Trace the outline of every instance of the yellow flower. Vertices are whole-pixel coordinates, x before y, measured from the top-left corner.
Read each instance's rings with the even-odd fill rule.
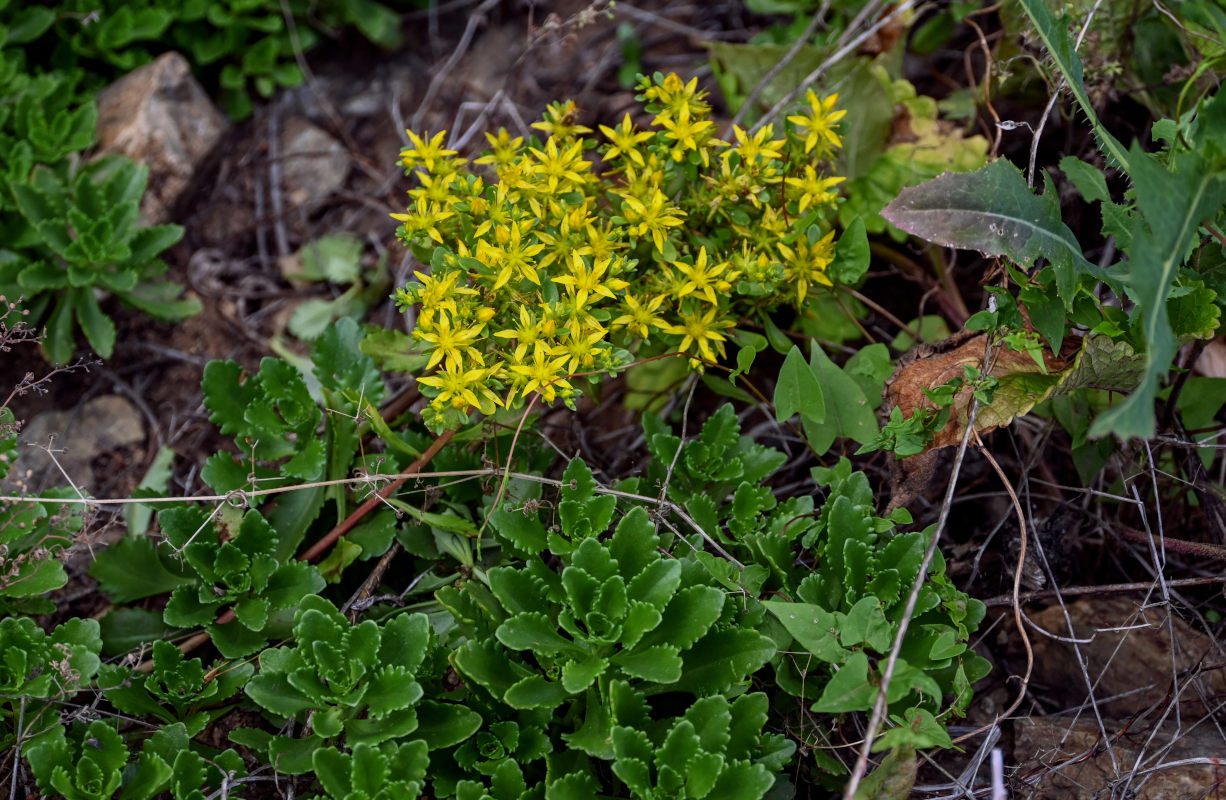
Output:
[[[602,342],[608,331],[601,326],[597,325],[585,332],[580,330],[572,331],[563,342],[569,361],[567,367],[568,373],[577,373],[583,371],[590,371],[595,363],[598,350],[595,346]]]
[[[476,368],[465,370],[458,365],[448,364],[442,372],[418,378],[418,383],[437,389],[439,393],[432,399],[432,404],[439,407],[449,404],[455,408],[477,407],[482,414],[490,415],[502,401],[489,387],[488,381],[491,370],[482,368]]]
[[[473,163],[485,165],[494,165],[496,169],[500,167],[510,165],[519,157],[524,140],[522,136],[512,139],[505,128],[500,128],[496,136],[487,132],[485,136],[491,148],[490,152],[476,159]]]
[[[818,179],[815,168],[811,165],[805,165],[803,178],[788,178],[784,180],[786,184],[800,190],[798,214],[803,214],[808,207],[816,208],[833,202],[837,199],[838,194],[829,190],[846,180],[845,177],[837,176]]]
[[[453,188],[453,180],[455,175],[432,175],[423,173],[419,175],[420,187],[409,190],[408,194],[416,199],[424,199],[428,201],[445,205],[453,204],[458,198]]]
[[[676,115],[666,112],[656,116],[655,123],[665,128],[665,136],[674,140],[677,144],[672,150],[671,154],[674,161],[680,162],[686,151],[693,150],[699,152],[705,165],[709,163],[709,152],[699,144],[710,138],[705,133],[714,127],[714,122],[707,120],[692,120],[689,107],[685,106]]]
[[[514,219],[519,217],[518,210],[509,199],[507,183],[503,182],[492,187],[493,200],[487,200],[484,218],[473,234],[474,238],[479,239],[493,228],[510,225]]]
[[[644,340],[648,339],[653,329],[664,329],[668,327],[668,323],[656,313],[660,308],[666,296],[662,295],[656,295],[644,303],[628,293],[622,300],[627,313],[615,318],[612,323],[615,328],[626,327],[629,332]]]
[[[665,108],[667,113],[678,114],[684,109],[696,116],[704,116],[710,109],[709,105],[703,101],[706,93],[697,91],[697,78],[693,78],[686,84],[675,73],[671,73],[658,83],[648,82],[643,93],[647,99],[659,101]]]
[[[664,235],[669,227],[681,226],[685,213],[671,205],[666,195],[658,189],[653,189],[648,204],[630,194],[621,194],[626,206],[623,210],[623,216],[630,225],[628,232],[633,236],[640,236],[650,234],[658,251],[663,251]]]
[[[608,259],[612,258],[618,250],[624,249],[627,245],[620,241],[621,233],[616,227],[606,221],[598,227],[590,222],[584,226],[584,234],[586,238],[586,245],[582,246],[581,251],[584,255],[589,255],[595,260]]]
[[[445,361],[447,368],[459,372],[463,364],[463,358],[466,354],[480,366],[484,365],[482,355],[472,346],[480,337],[483,324],[474,327],[453,329],[451,319],[445,314],[440,314],[437,321],[432,320],[430,325],[419,325],[413,332],[414,337],[433,345],[433,351],[425,369],[432,369],[441,361]]]
[[[750,135],[738,126],[733,126],[733,133],[739,145],[722,152],[721,157],[726,161],[734,152],[740,155],[742,166],[751,167],[760,158],[764,160],[775,159],[782,159],[781,147],[785,144],[785,140],[770,140],[769,138],[773,132],[773,125],[767,124],[755,134]]]
[[[701,297],[711,304],[718,304],[716,292],[727,293],[731,288],[730,279],[736,277],[735,273],[724,274],[729,265],[726,261],[708,267],[706,247],[704,245],[693,265],[682,262],[673,262],[673,266],[683,273],[687,279],[678,292],[676,297],[681,298],[692,294]]]
[[[846,110],[833,110],[838,98],[838,93],[819,99],[811,89],[806,97],[810,107],[810,114],[790,116],[786,119],[801,128],[805,137],[805,152],[809,153],[817,147],[819,155],[825,155],[832,151],[841,147],[841,139],[833,129],[834,125],[846,115]]]
[[[457,151],[444,149],[443,145],[446,135],[446,131],[441,131],[431,138],[428,132],[422,138],[410,130],[405,131],[414,146],[401,150],[400,159],[406,170],[411,170],[418,166],[423,166],[428,171],[435,171],[436,162],[445,161],[451,156],[456,155]]]
[[[711,306],[704,315],[697,312],[690,314],[681,313],[681,325],[670,325],[665,332],[683,337],[678,350],[691,353],[690,363],[693,368],[701,370],[705,362],[714,362],[725,355],[725,344],[726,338],[718,329],[731,327],[734,322],[727,320],[714,320],[719,309]],[[697,352],[697,358],[693,355],[695,348]]]
[[[626,113],[621,124],[616,128],[600,125],[600,131],[611,141],[611,146],[604,152],[602,157],[606,161],[610,161],[619,156],[629,159],[640,166],[644,166],[644,158],[639,149],[639,143],[649,140],[655,135],[651,132],[635,132],[629,113]]]
[[[662,185],[665,177],[663,168],[656,154],[652,153],[647,156],[646,161],[642,169],[638,170],[632,165],[626,165],[623,175],[624,187],[622,193],[639,197],[645,196]]]
[[[478,259],[488,266],[498,270],[492,289],[496,291],[504,285],[516,274],[540,287],[540,280],[532,259],[546,247],[542,244],[524,244],[524,234],[529,224],[524,220],[494,229],[496,245],[490,244],[486,238],[478,241],[476,255]]]
[[[559,193],[559,185],[563,193],[578,185],[582,185],[585,181],[583,173],[591,169],[591,164],[582,157],[582,141],[576,141],[559,151],[555,138],[551,138],[543,149],[529,148],[537,162],[532,168],[533,174],[545,179],[546,193],[551,194]]]
[[[437,203],[429,201],[420,196],[415,199],[415,203],[407,209],[410,213],[406,214],[390,213],[392,218],[404,223],[400,234],[400,238],[407,241],[413,238],[414,234],[424,233],[439,244],[444,243],[438,224],[444,220],[456,216],[454,211],[444,209]]]
[[[495,337],[516,340],[516,346],[513,352],[513,360],[522,362],[529,349],[534,348],[537,343],[543,339],[553,337],[556,333],[557,328],[555,320],[545,318],[538,322],[526,305],[520,305],[518,313],[519,319],[518,327],[505,329],[494,333]]]
[[[536,342],[531,363],[510,364],[509,371],[522,379],[521,396],[525,397],[533,391],[539,391],[546,403],[553,403],[560,389],[567,397],[574,389],[565,378],[564,366],[568,360],[568,355],[553,356],[543,342]]]
[[[575,303],[580,309],[585,305],[590,294],[602,296],[611,299],[616,298],[615,291],[626,288],[629,284],[624,280],[613,278],[605,278],[605,274],[611,265],[612,259],[597,260],[589,267],[581,255],[572,252],[569,274],[552,278],[554,283],[568,286],[571,295],[575,297]]]
[[[806,238],[802,237],[795,243],[795,248],[779,243],[778,248],[785,258],[784,269],[784,279],[795,285],[798,303],[803,303],[809,284],[833,286],[833,282],[825,275],[826,269],[833,260],[834,240],[834,232],[832,231],[811,246]]]
[[[420,318],[428,326],[435,311],[447,311],[454,316],[458,313],[456,303],[456,295],[478,295],[478,291],[467,286],[457,285],[461,276],[460,272],[452,272],[442,277],[415,271],[414,275],[420,282],[419,286],[411,285],[397,292],[397,297],[404,306],[421,303],[422,307],[422,314]]]
[[[569,140],[578,134],[591,133],[591,128],[576,124],[576,119],[580,111],[572,99],[564,102],[554,102],[548,106],[541,122],[532,123],[531,127],[545,132],[558,139]]]

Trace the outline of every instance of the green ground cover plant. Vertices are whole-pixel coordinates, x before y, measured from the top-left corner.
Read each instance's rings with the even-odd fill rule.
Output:
[[[943,447],[976,448],[1000,469],[979,438],[1029,415],[1059,421],[1082,472],[1100,472],[1121,441],[1153,439],[1165,417],[1200,433],[1220,426],[1218,392],[1181,400],[1177,348],[1213,339],[1220,325],[1226,190],[1226,101],[1210,80],[1222,53],[1208,50],[1179,93],[1155,89],[1145,102],[1175,111],[1126,148],[1099,117],[1071,22],[1028,0],[1017,17],[1092,130],[1098,153],[1059,160],[1059,173],[1021,172],[983,137],[953,123],[978,96],[925,97],[903,76],[903,46],[854,42],[857,4],[838,1],[821,31],[808,0],[754,0],[751,10],[781,19],[756,41],[710,47],[713,74],[731,116],[726,132],[699,79],[661,72],[634,78],[635,109],[589,128],[575,103],[559,99],[521,136],[499,127],[469,156],[442,131],[411,131],[396,163],[409,182],[407,207],[390,215],[416,268],[393,289],[386,256],[363,272],[360,239],[323,233],[302,245],[299,279],[339,287],[285,317],[304,347],[248,362],[215,359],[202,368],[202,406],[223,444],[199,464],[200,497],[137,490],[151,519],[85,556],[88,527],[109,502],[67,488],[22,494],[14,397],[41,385],[29,377],[0,406],[0,478],[18,481],[0,506],[0,745],[14,774],[46,797],[197,800],[260,796],[266,780],[310,798],[771,799],[845,792],[850,799],[911,797],[921,764],[964,746],[977,684],[994,673],[983,638],[999,624],[942,553],[949,511],[897,503],[906,469],[934,474]],[[296,57],[316,43],[309,32],[353,25],[373,43],[395,44],[399,17],[374,1],[101,4],[79,0],[54,12],[0,4],[0,73],[8,76],[0,109],[0,353],[38,341],[54,364],[72,360],[77,326],[101,357],[112,355],[117,331],[100,304],[107,293],[151,315],[178,320],[196,309],[159,277],[182,228],[136,224],[147,171],[126,159],[89,160],[98,77],[144,63],[166,36],[216,78],[233,113],[303,78]],[[942,297],[961,331],[942,344],[927,316],[907,323],[867,293],[876,260],[923,272],[927,244],[971,249],[999,260],[974,314],[942,265],[915,280]],[[631,417],[630,471],[614,474],[557,423],[592,411]],[[1091,263],[1058,198],[1059,174],[1099,213],[1113,258]],[[937,49],[976,8],[950,3],[915,32],[915,47]],[[103,597],[89,615],[70,616],[57,601],[72,574]],[[366,323],[367,313],[386,293],[413,321],[407,333]],[[1205,38],[1226,29],[1208,7],[1178,13]],[[1135,58],[1116,70],[1143,81],[1146,64]],[[608,400],[610,385],[629,387],[623,410]],[[887,345],[870,317],[900,332]],[[931,346],[911,361],[900,355],[926,338]]]
[[[179,49],[235,119],[251,114],[253,94],[266,99],[278,88],[300,85],[304,77],[295,56],[311,50],[329,36],[353,27],[379,47],[392,48],[400,41],[399,18],[389,7],[367,0],[316,3],[246,2],[111,2],[76,0],[51,6],[0,2],[0,218],[0,294],[31,312],[30,323],[46,325],[43,350],[50,363],[65,364],[73,359],[78,329],[96,354],[109,359],[114,348],[115,326],[99,303],[100,290],[161,320],[178,321],[201,310],[198,300],[180,298],[181,286],[155,280],[166,268],[158,256],[181,239],[183,231],[178,225],[141,226],[137,215],[147,182],[147,168],[118,156],[91,162],[87,153],[94,143],[97,114],[93,95],[108,80],[146,63],[169,48]]]

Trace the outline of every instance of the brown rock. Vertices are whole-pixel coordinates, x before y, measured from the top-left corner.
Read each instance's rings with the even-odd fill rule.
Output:
[[[1078,640],[1078,649],[1087,662],[1086,667],[1101,712],[1123,718],[1152,709],[1159,711],[1178,694],[1180,713],[1197,717],[1206,713],[1205,700],[1212,708],[1226,692],[1226,675],[1220,667],[1224,657],[1207,636],[1199,632],[1164,605],[1142,607],[1133,600],[1120,597],[1083,598],[1066,605]],[[1030,639],[1034,650],[1035,668],[1030,690],[1068,709],[1086,702],[1090,692],[1071,643],[1031,632]],[[1068,639],[1070,635],[1062,610],[1056,605],[1030,615],[1032,621],[1047,632]],[[1226,756],[1226,743],[1220,751]]]
[[[228,120],[215,106],[192,76],[186,58],[175,52],[168,52],[149,64],[130,73],[102,91],[98,97],[98,134],[100,154],[122,153],[150,168],[149,186],[142,203],[142,213],[148,221],[155,224],[167,221],[179,197],[187,187],[197,166],[204,160],[229,126]]]
[[[1137,800],[1193,800],[1219,796],[1226,773],[1217,763],[1226,755],[1226,744],[1217,730],[1208,726],[1178,730],[1171,724],[1155,732],[1140,724],[1128,730],[1124,723],[1107,721],[1105,739],[1095,718],[1085,714],[1081,718],[1045,717],[1018,719],[1015,728],[1014,762],[1020,765],[1014,776],[1014,796],[1031,800],[1079,800],[1092,798],[1127,797]]]

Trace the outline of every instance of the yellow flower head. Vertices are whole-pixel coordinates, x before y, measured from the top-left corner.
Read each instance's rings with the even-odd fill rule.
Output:
[[[627,287],[628,283],[624,280],[604,276],[612,263],[611,259],[596,261],[589,267],[581,255],[573,252],[569,268],[569,274],[552,278],[554,283],[568,286],[570,294],[575,297],[575,305],[582,308],[590,295],[598,295],[612,300],[616,297],[615,292]]]
[[[810,246],[806,237],[801,237],[792,248],[781,243],[777,246],[784,258],[784,278],[795,287],[798,303],[803,303],[810,284],[833,286],[833,282],[826,276],[826,269],[833,260],[834,243],[832,231]]]
[[[424,233],[437,243],[443,244],[443,237],[438,223],[455,216],[455,212],[441,207],[438,203],[427,200],[420,196],[415,199],[415,203],[407,209],[410,213],[405,214],[391,213],[391,217],[403,223],[400,233],[400,238],[407,242],[412,240],[416,234]]]
[[[651,235],[657,251],[663,251],[663,240],[668,228],[682,225],[684,212],[670,203],[667,196],[658,189],[652,189],[647,203],[630,194],[621,194],[625,206],[622,212],[624,218],[630,225],[628,230],[631,236]]]
[[[585,181],[584,173],[591,169],[591,163],[583,158],[583,146],[581,141],[576,141],[559,150],[556,138],[551,138],[543,149],[529,148],[536,161],[530,168],[537,177],[545,180],[545,191],[551,195],[566,192],[583,185]]]
[[[681,314],[681,325],[670,325],[666,332],[683,337],[678,349],[691,354],[690,363],[693,368],[702,371],[705,362],[714,362],[725,355],[725,346],[726,336],[719,330],[731,327],[734,323],[729,320],[715,320],[718,307],[711,307],[704,313]]]
[[[708,266],[707,248],[703,245],[698,256],[692,265],[681,261],[673,262],[672,266],[679,270],[687,279],[681,286],[676,297],[681,298],[691,295],[701,298],[712,304],[717,304],[719,300],[716,293],[725,294],[731,290],[731,279],[736,277],[735,273],[727,272],[729,265],[727,261]]]
[[[432,369],[443,360],[448,368],[459,372],[463,366],[463,360],[466,355],[480,366],[484,366],[483,356],[474,346],[481,334],[484,324],[463,328],[452,328],[452,319],[445,314],[439,314],[437,320],[431,320],[429,325],[423,324],[424,320],[420,320],[418,325],[413,332],[413,336],[432,345],[433,349],[425,369]]]
[[[602,157],[607,162],[619,157],[632,161],[640,166],[645,166],[644,158],[639,148],[639,144],[652,138],[655,134],[649,131],[636,133],[629,114],[627,112],[618,128],[611,128],[607,126],[599,126],[600,130],[609,140],[611,144],[604,152]]]
[[[803,215],[807,207],[817,208],[837,201],[838,193],[829,190],[846,180],[845,177],[837,176],[826,178],[818,178],[815,169],[812,165],[805,165],[804,170],[804,177],[788,178],[784,182],[789,186],[799,190],[799,202],[798,213]]]
[[[645,302],[641,301],[628,293],[623,299],[623,303],[626,313],[614,319],[612,323],[614,328],[624,327],[632,334],[647,341],[653,329],[663,330],[669,326],[665,319],[657,314],[665,299],[665,295],[655,295]]]
[[[805,152],[809,153],[816,148],[819,154],[824,156],[841,147],[841,139],[832,127],[847,114],[846,110],[834,110],[838,97],[837,93],[820,99],[811,89],[806,97],[810,107],[809,114],[788,116],[787,120],[797,125],[805,139]]]
[[[494,165],[496,169],[514,163],[520,156],[524,141],[523,137],[516,137],[512,139],[505,128],[499,128],[497,135],[486,133],[485,136],[491,148],[488,153],[476,159],[473,163],[485,165]]]
[[[492,414],[498,406],[503,405],[500,399],[489,387],[490,369],[482,368],[464,369],[458,365],[448,364],[442,372],[418,378],[418,383],[438,390],[438,394],[433,398],[432,403],[437,409],[449,405],[454,408],[461,409],[476,407],[485,415]]]
[[[554,355],[544,343],[537,342],[530,362],[509,365],[509,371],[519,379],[515,383],[522,384],[520,391],[522,397],[538,390],[545,402],[552,403],[561,391],[565,397],[573,393],[573,388],[566,378],[565,366],[569,358],[568,354]]]
[[[446,137],[446,131],[440,131],[430,139],[429,132],[420,137],[411,130],[405,131],[412,143],[412,147],[406,148],[400,152],[400,160],[406,170],[412,170],[418,166],[424,167],[427,171],[434,172],[438,164],[445,161],[451,156],[456,155],[457,151],[444,149],[443,144]]]
[[[531,127],[545,132],[553,137],[564,140],[569,140],[579,134],[590,133],[591,129],[576,123],[579,111],[573,100],[562,102],[556,102],[549,105],[546,110],[541,121],[533,123]]]
[[[733,132],[738,144],[734,147],[723,151],[720,155],[726,161],[734,152],[740,156],[742,166],[752,168],[758,160],[766,161],[783,158],[781,147],[785,144],[785,140],[770,140],[773,130],[773,125],[768,124],[754,134],[749,134],[738,126],[733,126]]]

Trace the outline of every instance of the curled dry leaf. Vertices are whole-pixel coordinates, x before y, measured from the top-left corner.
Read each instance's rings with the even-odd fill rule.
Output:
[[[974,427],[982,434],[1011,423],[1048,398],[1084,388],[1092,388],[1128,392],[1137,385],[1145,368],[1144,356],[1135,352],[1126,342],[1113,340],[1106,336],[1066,337],[1057,355],[1044,348],[1042,368],[1030,354],[999,347],[991,348],[991,370],[984,369],[984,359],[989,353],[987,332],[962,331],[940,343],[919,346],[902,357],[893,376],[886,382],[884,412],[899,408],[909,419],[917,409],[935,407],[924,391],[936,389],[954,378],[964,377],[964,366],[971,366],[998,380],[991,404],[981,405]],[[974,389],[968,385],[955,396],[948,423],[923,452],[895,463],[890,509],[906,505],[925,489],[934,472],[939,450],[959,443],[965,431]]]
[[[1010,423],[1015,416],[1025,413],[1043,398],[1069,363],[1065,357],[1043,350],[1044,370],[1030,355],[1003,348],[994,348],[990,370],[984,370],[984,359],[988,352],[988,333],[964,331],[947,340],[931,345],[921,345],[905,355],[885,388],[886,409],[900,408],[908,418],[918,409],[934,405],[925,393],[964,376],[964,366],[970,366],[1001,381],[996,401],[980,410],[975,427],[981,434]],[[925,452],[957,444],[961,439],[967,423],[974,388],[968,385],[955,396],[948,424],[937,433]],[[1072,346],[1075,353],[1078,340],[1073,340]]]

